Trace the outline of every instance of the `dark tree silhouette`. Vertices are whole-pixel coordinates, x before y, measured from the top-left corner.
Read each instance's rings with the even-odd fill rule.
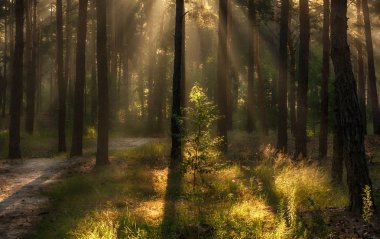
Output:
[[[334,66],[335,76],[335,104],[337,109],[335,115],[337,124],[341,132],[343,143],[343,156],[347,171],[347,181],[350,197],[350,201],[349,210],[358,214],[362,213],[363,203],[362,196],[365,186],[372,186],[365,158],[364,139],[363,125],[361,116],[359,103],[356,90],[356,84],[352,68],[350,52],[347,40],[347,0],[333,0],[331,12],[331,35],[332,47],[331,54]]]
[[[13,60],[13,72],[11,86],[10,116],[9,127],[9,148],[8,157],[11,159],[21,158],[20,137],[20,127],[21,109],[23,93],[23,65],[24,41],[23,37],[24,15],[24,4],[23,0],[15,0],[15,19],[16,23],[15,30],[15,44]]]
[[[219,41],[218,52],[217,80],[216,92],[219,113],[221,116],[217,124],[218,131],[218,135],[224,139],[221,145],[222,151],[227,151],[228,145],[227,133],[228,129],[228,124],[227,117],[228,111],[227,96],[227,74],[226,70],[227,60],[228,55],[227,52],[227,33],[228,5],[227,0],[219,0],[219,26],[218,37]]]
[[[287,92],[288,84],[287,80],[288,70],[288,44],[289,22],[289,15],[290,7],[289,0],[281,0],[281,10],[280,31],[279,54],[279,71],[278,94],[278,106],[279,110],[278,117],[278,129],[277,148],[282,151],[287,152],[287,144],[288,139],[287,130]]]
[[[97,14],[97,56],[98,78],[98,129],[97,146],[96,165],[103,165],[109,163],[108,154],[109,132],[109,96],[108,71],[107,48],[107,7],[106,0],[96,0]]]
[[[255,130],[254,109],[255,104],[254,87],[254,83],[255,61],[255,48],[254,50],[255,42],[255,36],[256,18],[256,9],[254,0],[250,0],[248,4],[249,24],[249,38],[248,61],[248,84],[247,107],[247,132],[251,132]],[[221,29],[219,29],[219,34],[221,34]],[[225,66],[221,66],[222,68]]]
[[[27,41],[28,48],[27,50],[28,54],[27,61],[28,67],[27,67],[26,90],[26,113],[25,124],[26,132],[32,135],[34,131],[35,111],[35,106],[36,84],[36,40],[37,30],[36,32],[37,16],[37,0],[28,0],[26,12],[27,16],[27,33],[28,38]]]
[[[366,42],[367,54],[368,74],[369,98],[371,103],[373,118],[373,123],[374,133],[378,135],[380,134],[380,114],[379,101],[377,87],[377,83],[375,67],[374,54],[372,36],[371,23],[369,9],[368,4],[368,0],[363,0],[362,4],[364,20],[365,32]]]
[[[289,3],[290,3],[289,24],[288,44],[289,54],[289,86],[288,93],[289,109],[290,127],[291,133],[294,137],[295,134],[296,128],[296,75],[297,71],[296,60],[296,48],[295,43],[293,37],[291,24],[292,18],[293,0],[290,0]]]
[[[182,156],[182,139],[183,135],[182,128],[182,116],[181,107],[183,103],[182,101],[181,90],[183,88],[182,83],[183,83],[182,78],[182,63],[184,52],[183,45],[183,32],[184,10],[184,0],[176,0],[176,9],[175,32],[175,47],[174,64],[172,98],[172,107],[171,130],[172,145],[171,152],[171,167],[173,171],[181,160]]]
[[[330,66],[330,0],[324,0],[323,6],[324,6],[323,34],[323,48],[322,71],[321,94],[321,105],[320,126],[319,149],[319,154],[320,158],[324,158],[327,156],[328,140],[328,117],[329,95],[328,88],[329,84]]]
[[[56,9],[57,39],[57,70],[58,92],[59,107],[58,124],[58,152],[66,152],[66,88],[63,75],[63,17],[62,4],[62,0],[57,0],[56,4],[57,11]]]
[[[364,67],[363,46],[363,45],[361,41],[361,37],[363,33],[362,29],[363,23],[363,18],[361,10],[362,10],[362,0],[357,0],[356,2],[357,14],[357,25],[358,29],[356,41],[357,57],[357,64],[358,74],[357,78],[358,86],[358,96],[362,115],[364,131],[366,135],[367,132],[367,126],[366,105],[365,86]]]
[[[299,59],[299,75],[298,79],[297,100],[297,127],[295,136],[296,140],[295,147],[295,154],[297,157],[300,156],[307,157],[307,135],[306,131],[307,127],[308,101],[308,92],[309,70],[309,58],[310,28],[309,3],[309,0],[300,0],[300,19],[300,36]]]
[[[86,46],[87,19],[87,12],[88,0],[79,0],[79,15],[77,31],[77,40],[76,63],[76,73],[74,107],[73,124],[72,143],[70,155],[71,157],[78,156],[82,155],[83,142],[84,122],[84,99],[86,68],[86,60],[85,56]]]

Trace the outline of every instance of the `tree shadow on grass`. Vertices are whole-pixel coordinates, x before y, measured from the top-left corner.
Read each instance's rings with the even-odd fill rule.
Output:
[[[180,168],[181,163],[171,160],[169,167],[167,183],[165,198],[164,212],[163,219],[161,227],[161,232],[162,238],[175,238],[176,229],[176,225],[178,225],[178,220],[176,208],[176,204],[180,198],[182,182],[182,176]]]

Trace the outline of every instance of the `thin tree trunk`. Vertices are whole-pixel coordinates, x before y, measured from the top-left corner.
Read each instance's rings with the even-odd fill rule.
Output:
[[[361,11],[362,7],[362,0],[358,0],[356,1],[357,13],[357,19],[358,35],[356,39],[356,45],[358,57],[357,63],[358,69],[358,96],[362,115],[363,123],[364,133],[367,134],[367,118],[366,114],[365,89],[364,63],[363,50],[363,46],[361,40],[363,23],[363,19]]]
[[[160,33],[160,52],[158,58],[158,68],[157,87],[155,87],[155,102],[157,103],[155,109],[155,117],[157,118],[155,128],[157,129],[157,133],[162,134],[163,132],[163,115],[165,95],[166,83],[167,64],[168,62],[166,40],[164,37],[165,35],[165,15],[164,13],[161,20]]]
[[[217,80],[217,93],[216,91],[218,105],[218,109],[221,116],[217,124],[218,131],[218,135],[223,138],[221,146],[221,150],[225,152],[227,151],[228,147],[227,130],[228,132],[227,111],[227,100],[226,96],[227,92],[227,73],[225,68],[227,64],[227,22],[228,10],[227,5],[229,0],[219,0],[219,28],[218,37],[219,41],[218,52]]]
[[[227,23],[226,32],[227,50],[226,67],[225,65],[227,77],[226,84],[226,96],[225,94],[227,104],[226,115],[227,126],[227,130],[232,130],[233,122],[233,109],[232,88],[233,83],[232,70],[232,38],[231,39],[232,33],[231,35],[232,27],[232,0],[227,0]]]
[[[300,0],[300,37],[299,60],[299,74],[297,94],[297,127],[295,147],[295,153],[296,157],[307,157],[307,143],[308,139],[306,129],[307,131],[307,124],[308,102],[308,92],[309,70],[309,58],[310,28],[309,3],[309,0]]]
[[[86,48],[87,18],[87,12],[88,0],[79,0],[79,15],[77,31],[77,39],[76,62],[76,73],[75,90],[74,107],[73,124],[72,143],[70,155],[71,157],[80,156],[82,155],[83,144],[84,122],[84,107],[85,103],[84,98],[85,91],[86,63],[86,56],[85,52]]]
[[[11,159],[21,158],[20,137],[20,129],[21,109],[23,93],[22,91],[23,87],[23,54],[24,44],[23,37],[24,15],[24,11],[23,0],[15,0],[15,11],[16,27],[15,44],[13,60],[13,71],[11,87],[10,117],[9,130],[9,151],[8,157]]]
[[[367,61],[368,67],[368,71],[369,91],[370,95],[369,95],[371,103],[373,116],[373,123],[374,133],[379,136],[380,132],[380,114],[379,101],[377,87],[377,83],[375,67],[374,56],[371,25],[369,9],[368,4],[368,0],[363,0],[362,4],[364,19],[366,42],[368,62]]]
[[[96,0],[97,12],[97,53],[98,75],[98,129],[97,148],[96,165],[103,165],[109,163],[108,154],[109,132],[109,92],[108,73],[107,46],[107,7],[106,0]]]
[[[29,11],[32,12],[27,14],[30,15],[30,22],[29,22],[31,30],[30,38],[31,44],[31,58],[29,61],[28,72],[26,84],[26,122],[25,120],[26,126],[26,132],[32,135],[34,131],[35,111],[36,84],[36,38],[37,33],[36,29],[37,19],[36,20],[37,14],[37,0],[32,0],[29,4]]]
[[[338,127],[342,130],[343,142],[343,157],[345,161],[347,172],[347,181],[350,197],[350,201],[349,210],[358,214],[362,213],[363,205],[362,196],[365,186],[373,187],[372,186],[365,158],[364,139],[364,135],[359,103],[356,90],[356,85],[351,63],[350,52],[347,40],[347,0],[332,0],[331,16],[332,28],[331,32],[332,46],[331,54],[334,65],[335,77],[335,102],[337,109],[335,116]],[[371,198],[373,201],[373,194]]]
[[[255,56],[254,49],[255,43],[255,38],[256,16],[256,11],[255,4],[254,0],[250,0],[248,5],[249,23],[249,29],[248,64],[248,84],[247,107],[247,131],[252,133],[255,129],[254,110],[254,88]],[[223,67],[225,66],[220,66]]]
[[[289,90],[288,95],[289,105],[290,127],[291,133],[294,137],[296,129],[296,53],[295,44],[293,39],[291,26],[292,12],[293,11],[290,11],[288,19],[289,19],[288,24],[288,38],[289,60]],[[289,0],[290,6],[290,10],[291,10],[293,9],[293,4],[294,6],[293,0]]]
[[[7,85],[8,73],[7,69],[8,65],[8,51],[9,43],[8,45],[9,35],[8,31],[10,19],[10,13],[11,15],[9,4],[7,0],[6,10],[6,14],[7,14],[4,18],[4,44],[3,53],[4,51],[3,60],[3,70],[2,75],[3,73],[3,78],[1,83],[1,87],[0,106],[1,112],[3,119],[5,116],[6,103]]]
[[[328,88],[329,84],[330,66],[330,0],[324,0],[324,10],[323,33],[323,58],[321,90],[321,104],[320,127],[319,150],[320,159],[326,158],[327,154],[328,144],[328,117],[329,95]]]
[[[96,13],[95,0],[90,1],[91,20],[92,19],[91,23],[92,31],[90,42],[91,42],[91,47],[90,51],[92,52],[92,56],[90,60],[91,62],[91,120],[93,125],[96,125],[97,105],[97,84],[96,63]]]
[[[281,11],[280,32],[279,55],[279,71],[278,94],[278,105],[279,109],[278,118],[278,129],[277,148],[283,152],[287,152],[288,143],[287,126],[287,90],[288,58],[288,48],[289,16],[290,7],[289,0],[282,0]]]
[[[57,7],[56,5],[57,10],[56,14],[57,14],[56,18],[57,22],[57,71],[58,91],[59,105],[58,128],[58,152],[65,152],[66,150],[66,93],[66,89],[64,81],[63,72],[63,17],[62,4],[62,0],[57,0]]]
[[[72,20],[71,16],[72,12],[72,0],[66,0],[66,29],[65,27],[66,35],[66,44],[65,42],[66,51],[65,60],[64,81],[66,85],[66,94],[67,102],[69,106],[70,111],[70,113],[73,105],[72,93],[71,86],[73,81],[72,77],[72,73],[71,66],[73,65],[72,48],[73,47],[72,40]]]
[[[257,94],[257,98],[259,118],[261,124],[261,128],[264,135],[268,135],[268,129],[266,111],[266,104],[264,90],[264,81],[262,77],[261,71],[260,54],[260,45],[259,25],[258,23],[256,27],[255,40],[255,61],[256,65],[257,83],[257,87],[258,89]]]

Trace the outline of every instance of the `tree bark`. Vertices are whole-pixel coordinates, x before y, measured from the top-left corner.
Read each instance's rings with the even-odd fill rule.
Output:
[[[83,142],[84,124],[84,102],[86,70],[86,51],[86,44],[87,22],[87,12],[88,0],[79,0],[79,15],[77,31],[77,39],[76,62],[76,73],[75,90],[74,107],[73,124],[72,143],[70,155],[71,157],[80,156],[82,155]]]
[[[256,11],[255,4],[254,0],[250,0],[248,4],[249,25],[249,29],[248,64],[248,84],[247,107],[247,131],[251,133],[255,130],[254,109],[254,104],[255,98],[254,94],[255,62],[255,38],[256,16]],[[222,69],[225,66],[221,66]]]
[[[228,58],[227,49],[227,22],[228,10],[227,5],[229,0],[219,0],[219,28],[218,37],[219,41],[218,52],[217,80],[217,93],[216,91],[218,105],[218,109],[221,116],[217,124],[218,131],[218,135],[223,138],[221,145],[221,150],[225,152],[227,151],[228,145],[227,133],[228,129],[227,115],[228,113],[228,107],[226,95],[227,95],[227,73],[225,68],[227,64],[227,56]]]
[[[361,37],[363,33],[362,29],[363,25],[363,19],[361,11],[362,7],[362,0],[358,0],[356,1],[357,13],[357,20],[358,34],[356,40],[356,46],[358,57],[357,63],[358,71],[358,95],[361,111],[363,123],[364,133],[367,134],[367,118],[366,114],[365,85],[364,66],[363,47],[361,40]]]
[[[13,73],[11,87],[10,117],[9,130],[9,148],[8,157],[11,159],[21,158],[20,137],[20,129],[21,109],[23,93],[23,64],[24,42],[23,37],[24,15],[24,11],[23,0],[15,0],[15,13],[16,25],[15,44],[13,60]]]
[[[10,28],[10,24],[9,23],[11,20],[10,14],[11,16],[10,8],[8,0],[7,3],[5,7],[6,13],[7,14],[4,18],[4,43],[3,54],[4,52],[3,59],[3,73],[2,71],[3,76],[0,91],[1,89],[0,104],[0,109],[2,117],[4,118],[5,116],[6,103],[7,95],[8,67],[8,51],[9,43],[8,45],[9,39],[9,33],[8,28]]]
[[[295,153],[296,157],[307,157],[307,141],[308,141],[306,129],[307,131],[308,96],[309,67],[309,58],[310,28],[309,3],[309,0],[300,0],[300,37],[299,60],[299,73],[297,95],[297,127],[295,147]]]
[[[30,19],[28,25],[30,24],[31,34],[30,32],[31,50],[30,48],[31,53],[29,62],[27,78],[26,85],[26,117],[25,122],[26,132],[32,135],[34,131],[35,113],[35,107],[36,85],[36,72],[37,68],[36,59],[36,50],[37,40],[36,38],[37,34],[37,30],[36,26],[37,22],[37,0],[30,0],[29,3],[29,9],[30,13],[28,13]]]
[[[182,83],[183,83],[182,78],[183,74],[182,69],[182,63],[184,51],[183,46],[184,46],[183,41],[184,41],[183,36],[184,7],[184,0],[176,0],[176,9],[175,32],[175,45],[174,68],[173,76],[172,105],[171,132],[172,141],[171,156],[171,167],[174,171],[176,167],[181,162],[182,158],[182,145],[183,131],[181,123],[182,117],[181,107],[183,103],[182,101],[183,99],[181,95]]]
[[[330,69],[330,0],[324,0],[324,9],[323,32],[323,48],[322,71],[321,94],[321,105],[320,126],[319,149],[319,155],[321,159],[326,158],[327,154],[328,144],[328,119],[329,97],[329,92],[328,92]]]
[[[367,53],[368,61],[367,60],[368,68],[368,72],[369,90],[370,96],[369,94],[372,109],[374,134],[379,135],[380,133],[380,114],[379,101],[377,87],[377,83],[375,67],[374,56],[371,25],[369,9],[368,4],[368,0],[363,0],[362,4],[364,19],[365,32],[366,42]]]
[[[68,103],[70,111],[71,111],[73,104],[73,98],[72,87],[73,83],[72,70],[73,63],[72,50],[73,45],[72,42],[72,20],[71,16],[73,8],[72,1],[73,0],[66,0],[66,24],[65,28],[66,36],[65,49],[66,47],[65,55],[65,59],[64,68],[65,66],[64,75],[64,80],[66,87],[66,102]]]
[[[337,124],[336,122],[335,125],[333,143],[333,155],[331,169],[331,174],[333,182],[333,183],[337,184],[341,184],[343,180],[343,161],[344,163],[343,154],[343,141],[342,137],[343,137],[341,130]]]
[[[92,125],[96,126],[97,106],[97,83],[96,62],[96,13],[95,0],[94,0],[90,2],[91,22],[91,32],[92,32],[90,41],[92,56],[90,60],[91,64],[91,107],[90,105],[91,111],[91,121]]]
[[[266,103],[264,91],[265,91],[264,86],[264,80],[261,73],[260,52],[260,38],[259,29],[259,25],[258,23],[256,27],[255,38],[255,60],[256,64],[257,84],[257,90],[258,88],[257,95],[258,110],[259,116],[260,124],[262,132],[264,135],[268,135],[268,129],[266,111]]]
[[[332,46],[331,54],[334,66],[335,76],[335,104],[337,109],[335,115],[338,126],[342,131],[343,138],[343,156],[347,171],[347,182],[350,198],[349,210],[358,214],[362,213],[363,203],[362,196],[363,190],[366,185],[372,188],[372,184],[369,175],[365,158],[364,139],[363,125],[361,116],[359,103],[356,90],[356,85],[351,62],[349,46],[347,40],[347,0],[332,0],[331,18],[332,26],[331,32]]]
[[[63,72],[63,17],[62,4],[62,0],[57,0],[56,5],[57,3],[56,9],[57,8],[56,16],[57,26],[57,70],[58,92],[59,107],[58,126],[58,152],[65,152],[66,150],[66,93],[66,89],[64,81]]]
[[[232,72],[233,74],[232,67],[233,69],[232,62],[232,40],[231,36],[232,24],[232,0],[227,0],[227,21],[226,32],[227,50],[226,67],[225,65],[227,77],[226,84],[226,96],[225,94],[227,104],[226,115],[227,130],[232,130],[233,124],[233,101],[232,96],[233,98],[232,91],[233,79]]]
[[[292,33],[291,25],[292,15],[292,11],[289,12],[288,33],[288,38],[289,60],[289,90],[288,95],[289,105],[290,127],[291,133],[294,137],[295,134],[296,128],[296,70],[297,72],[296,65],[296,49],[293,38]],[[293,0],[290,0],[290,10],[294,9],[293,8]]]
[[[164,13],[161,20],[160,33],[160,42],[159,40],[160,48],[160,52],[158,58],[158,73],[155,90],[154,96],[156,104],[155,110],[155,126],[157,133],[162,134],[163,132],[163,116],[165,96],[166,83],[167,65],[168,61],[167,52],[167,46],[166,41],[164,37],[166,35],[165,28],[165,13]]]
[[[289,0],[282,0],[281,7],[280,33],[279,52],[279,70],[278,93],[278,106],[279,110],[278,117],[278,128],[277,143],[277,147],[280,151],[287,152],[288,141],[287,128],[287,92],[288,84],[287,86],[288,70],[288,48],[289,16],[290,7]]]
[[[107,43],[107,7],[106,0],[96,0],[97,12],[97,56],[98,78],[98,130],[97,147],[96,164],[99,165],[109,164],[108,154],[109,132],[109,89],[108,76]]]

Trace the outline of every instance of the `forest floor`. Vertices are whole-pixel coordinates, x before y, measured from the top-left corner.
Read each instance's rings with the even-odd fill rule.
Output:
[[[117,139],[110,142],[111,166],[103,168],[95,168],[94,147],[96,141],[86,139],[85,158],[66,161],[61,155],[43,159],[26,159],[20,164],[10,165],[3,161],[0,166],[1,180],[9,180],[1,184],[9,186],[1,188],[0,205],[0,238],[13,239],[25,234],[25,238],[38,239],[64,238],[77,239],[102,238],[106,239],[125,238],[142,239],[181,238],[185,239],[206,238],[241,239],[261,238],[274,239],[287,238],[380,239],[380,218],[375,214],[370,222],[365,222],[360,215],[353,215],[344,210],[348,202],[348,193],[345,185],[332,185],[330,177],[330,160],[317,161],[317,138],[311,138],[309,144],[310,158],[301,162],[293,162],[288,155],[278,154],[272,146],[275,137],[252,136],[239,132],[233,132],[231,136],[229,153],[218,163],[218,167],[211,173],[203,176],[199,183],[197,191],[193,190],[191,174],[185,174],[182,184],[183,191],[179,199],[175,204],[175,214],[166,213],[166,208],[174,203],[166,198],[169,153],[170,147],[168,140],[152,139]],[[369,166],[374,188],[375,202],[380,206],[380,137],[371,136],[366,138],[366,150],[369,160]],[[31,153],[35,147],[42,147],[41,142],[28,148]],[[290,146],[295,143],[290,139]]]
[[[62,174],[67,172],[74,168],[77,168],[91,159],[87,157],[66,160],[61,156],[53,158],[27,158],[20,160],[12,161],[0,160],[0,239],[17,239],[31,230],[40,220],[45,215],[49,213],[48,208],[48,198],[41,194],[41,189],[58,181]],[[120,138],[111,140],[110,145],[110,150],[115,150],[128,149],[141,146],[153,141],[152,139],[142,138]],[[88,150],[93,150],[93,146],[96,145],[95,140],[88,140]]]

